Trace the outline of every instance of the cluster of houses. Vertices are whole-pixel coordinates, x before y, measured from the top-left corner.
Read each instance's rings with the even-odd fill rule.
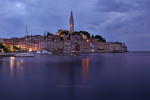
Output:
[[[30,36],[28,35],[22,38],[1,39],[0,38],[0,43],[2,43],[8,46],[9,47],[18,46],[16,47],[21,47],[21,51],[28,51],[33,52],[42,51],[46,51],[54,53],[91,53],[91,52],[95,53],[114,52],[127,52],[127,47],[124,43],[116,42],[107,42],[106,44],[106,40],[102,38],[102,37],[98,35],[94,37],[93,34],[91,37],[90,34],[88,32],[82,31],[78,32],[74,32],[74,23],[73,14],[71,11],[70,22],[70,30],[57,30],[59,31],[55,35],[48,33],[43,36],[41,35],[33,35],[35,36],[30,35]],[[0,50],[0,51],[4,51],[2,50]]]
[[[66,34],[69,32],[65,30],[60,30],[55,34],[57,35],[49,34],[44,36],[40,35],[36,35],[32,36],[33,35],[22,37],[24,38],[16,38],[4,39],[0,39],[0,43],[2,43],[10,47],[14,46],[21,47],[21,50],[22,52],[25,51],[35,52],[40,51],[46,51],[54,53],[97,53],[114,52],[127,52],[127,47],[124,43],[116,42],[105,42],[100,40],[100,39],[93,37],[88,37],[88,35],[82,34]]]

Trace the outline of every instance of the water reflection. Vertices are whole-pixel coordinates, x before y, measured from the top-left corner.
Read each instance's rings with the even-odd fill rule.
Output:
[[[10,57],[10,68],[12,69],[14,67],[15,61],[15,57]]]
[[[3,59],[2,62],[2,66],[5,67],[6,63],[5,59]]]
[[[21,64],[23,64],[23,59],[21,59]]]
[[[88,58],[82,59],[82,83],[85,84],[88,79],[89,73],[89,57],[86,57]]]
[[[62,62],[60,66],[61,66],[59,69],[59,73],[60,83],[63,84],[64,84],[64,75],[65,71],[64,73],[64,67],[65,67],[63,63]]]
[[[23,61],[24,63],[23,59],[17,59],[14,57],[10,57],[10,74],[12,78],[14,75],[14,71],[18,71],[15,73],[20,74],[20,71],[22,74],[23,70],[23,67],[20,66],[23,64]],[[17,70],[14,69],[17,68]]]
[[[13,77],[14,69],[15,61],[15,57],[10,57],[10,73],[11,77]]]

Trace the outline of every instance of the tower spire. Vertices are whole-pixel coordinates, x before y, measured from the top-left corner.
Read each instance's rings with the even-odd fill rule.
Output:
[[[27,29],[27,25],[26,27],[26,39],[27,41],[28,30]]]
[[[70,22],[70,32],[68,33],[72,34],[74,31],[74,23],[73,12],[71,10]]]

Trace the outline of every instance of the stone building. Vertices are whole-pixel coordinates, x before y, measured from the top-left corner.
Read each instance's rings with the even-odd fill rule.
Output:
[[[92,50],[90,51],[93,52],[102,53],[106,52],[106,43],[102,42],[103,41],[99,41],[96,39],[91,39],[91,41],[90,46]]]
[[[112,53],[110,52],[115,53],[127,52],[127,47],[124,43],[118,42],[108,42],[106,45],[106,51]]]
[[[82,40],[79,42],[80,46],[80,52],[82,53],[86,53],[90,52],[90,40],[86,39],[88,40]]]
[[[41,47],[40,42],[34,41],[29,40],[31,41],[27,41],[26,45],[26,49],[31,52],[41,51],[40,50]]]
[[[78,53],[80,52],[80,46],[79,42],[75,42],[75,52]]]
[[[81,35],[74,34],[76,35],[73,35],[71,40],[76,41],[74,42],[79,42],[81,39]]]
[[[73,50],[72,45],[72,41],[70,40],[65,40],[63,46],[63,52],[66,53],[72,53],[72,48]]]

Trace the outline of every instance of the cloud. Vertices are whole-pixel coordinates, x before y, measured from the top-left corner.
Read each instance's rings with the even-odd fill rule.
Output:
[[[148,47],[150,41],[149,36],[150,38],[150,16],[149,12],[150,8],[150,0],[43,0],[45,1],[37,0],[1,0],[0,3],[0,37],[21,37],[25,35],[25,27],[28,26],[29,34],[39,34],[43,35],[45,31],[49,31],[55,34],[58,29],[69,29],[69,25],[70,11],[72,10],[74,15],[75,25],[75,30],[79,31],[80,30],[84,30],[88,31],[93,34],[99,34],[105,37],[107,41],[118,41],[125,42],[128,46],[129,50],[150,50],[150,47]]]
[[[96,20],[92,22],[89,24],[88,24],[87,28],[93,30],[97,30],[94,32],[101,32],[102,35],[109,41],[120,41],[125,42],[128,46],[130,51],[131,50],[150,50],[150,48],[147,47],[148,44],[149,46],[150,39],[147,38],[150,37],[149,31],[150,33],[149,25],[150,27],[150,14],[148,13],[149,11],[150,5],[150,1],[146,0],[130,0],[125,1],[121,0],[99,0],[96,5],[95,12],[97,12],[98,13],[94,15],[98,17],[95,17]],[[98,19],[103,19],[101,20],[97,20]],[[142,41],[145,40],[147,41]]]
[[[132,10],[133,6],[131,4],[126,2],[122,0],[106,0],[108,1],[104,0],[99,0],[97,4],[98,8],[98,10],[105,12],[112,12],[110,11],[117,12],[126,12],[130,11],[131,8]]]

